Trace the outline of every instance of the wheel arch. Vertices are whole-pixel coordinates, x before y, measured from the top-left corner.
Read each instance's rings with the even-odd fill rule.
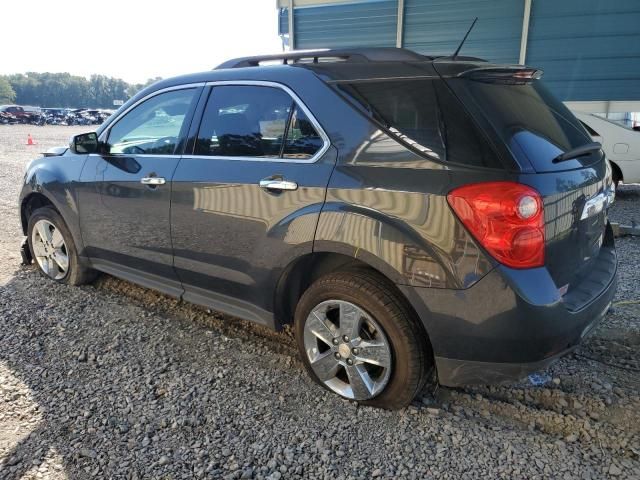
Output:
[[[56,212],[62,216],[60,211],[51,199],[42,193],[35,191],[37,192],[32,192],[23,198],[20,207],[20,214],[22,230],[24,235],[28,235],[28,227],[29,219],[32,213],[39,208],[46,206],[52,207]]]
[[[274,315],[277,328],[292,324],[296,306],[304,293],[317,279],[327,274],[339,271],[360,270],[367,270],[379,277],[406,305],[423,335],[423,339],[429,351],[433,354],[430,335],[424,323],[419,317],[417,306],[397,286],[388,273],[394,270],[390,267],[384,268],[377,267],[361,259],[341,253],[328,251],[321,251],[304,255],[290,262],[281,274],[275,290],[274,307]]]

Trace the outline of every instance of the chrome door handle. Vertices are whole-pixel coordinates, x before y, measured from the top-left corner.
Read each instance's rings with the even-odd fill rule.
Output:
[[[140,183],[146,185],[163,185],[166,183],[166,179],[163,177],[144,177],[140,179]]]
[[[282,191],[286,190],[290,191],[298,189],[298,185],[296,182],[279,179],[268,178],[266,179],[260,180],[259,185],[261,188],[269,190],[278,190]]]

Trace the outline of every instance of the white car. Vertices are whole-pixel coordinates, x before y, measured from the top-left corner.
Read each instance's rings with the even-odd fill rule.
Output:
[[[612,165],[614,181],[616,185],[621,181],[625,183],[640,183],[640,131],[631,129],[598,116],[574,111],[573,114],[577,117],[594,140],[601,143],[606,156]]]

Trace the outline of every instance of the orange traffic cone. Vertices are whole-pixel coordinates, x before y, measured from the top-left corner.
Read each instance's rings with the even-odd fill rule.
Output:
[[[28,134],[27,145],[34,145],[36,144],[31,135],[32,134]]]

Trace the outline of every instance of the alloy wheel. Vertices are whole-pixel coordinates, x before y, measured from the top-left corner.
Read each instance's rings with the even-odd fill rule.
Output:
[[[42,271],[49,277],[55,280],[63,279],[67,274],[69,267],[69,257],[67,247],[61,232],[54,224],[47,220],[41,219],[36,222],[33,227],[31,240],[34,256]]]
[[[392,366],[392,357],[390,345],[380,325],[366,312],[355,304],[341,300],[329,300],[321,303],[312,309],[305,322],[304,335],[305,350],[312,370],[322,383],[341,396],[358,401],[370,399],[382,392],[390,378]]]

